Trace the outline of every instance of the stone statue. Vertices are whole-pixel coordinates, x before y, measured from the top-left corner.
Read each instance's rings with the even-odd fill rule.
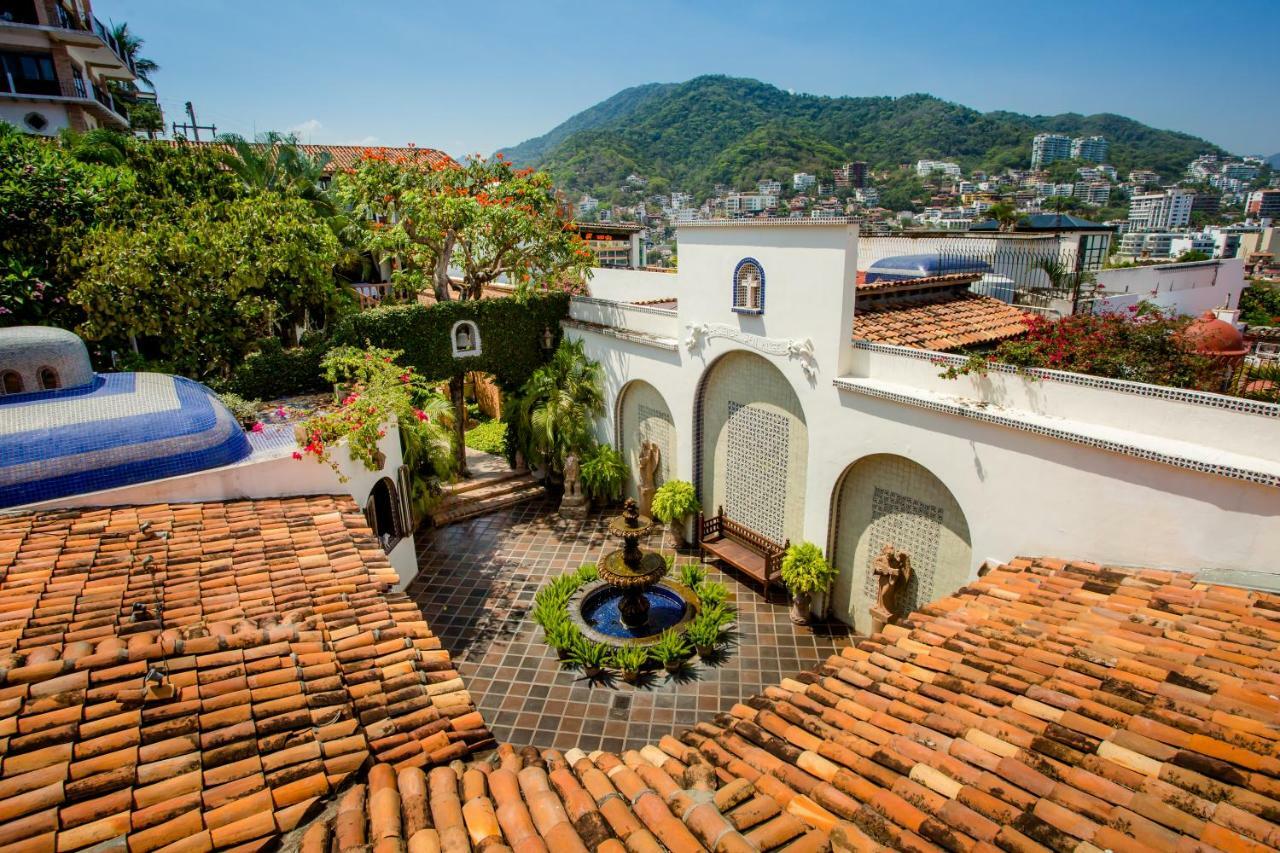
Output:
[[[660,462],[661,452],[657,445],[651,441],[646,440],[642,443],[638,457],[639,475],[639,514],[650,517],[652,500],[656,490],[655,478]]]
[[[580,464],[576,454],[571,453],[565,458],[564,469],[564,492],[559,510],[561,517],[568,519],[583,519],[587,513],[587,502],[580,485]]]
[[[904,552],[896,551],[893,545],[886,543],[877,557],[873,560],[872,569],[877,581],[877,603],[870,608],[872,620],[872,634],[880,633],[886,625],[897,621],[903,615],[898,611],[901,605],[900,596],[908,584],[912,575],[909,555]]]
[[[566,458],[564,468],[564,485],[565,489],[564,494],[566,497],[580,495],[580,465],[576,454],[570,453]]]

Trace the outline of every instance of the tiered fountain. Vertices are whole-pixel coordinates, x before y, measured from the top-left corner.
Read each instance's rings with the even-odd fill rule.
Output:
[[[654,643],[665,629],[681,626],[697,613],[697,597],[686,585],[664,578],[667,568],[661,553],[640,547],[640,543],[656,527],[651,518],[640,515],[635,500],[627,499],[622,514],[611,519],[608,526],[609,535],[623,539],[623,548],[609,552],[597,563],[600,580],[584,587],[570,608],[571,616],[585,635],[594,640],[617,645]]]

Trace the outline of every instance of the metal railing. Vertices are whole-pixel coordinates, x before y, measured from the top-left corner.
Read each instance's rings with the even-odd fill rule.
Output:
[[[134,62],[108,28],[97,17],[92,17],[83,25],[60,4],[54,4],[58,17],[56,26],[64,29],[89,32],[100,38],[131,71],[136,74],[136,67]]]

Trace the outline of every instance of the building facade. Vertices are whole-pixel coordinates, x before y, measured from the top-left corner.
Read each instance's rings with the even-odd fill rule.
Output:
[[[1078,159],[1101,163],[1107,160],[1109,149],[1109,144],[1105,137],[1101,136],[1078,137],[1072,140],[1070,154],[1072,159]]]
[[[1161,192],[1138,194],[1131,197],[1128,221],[1130,230],[1167,230],[1184,228],[1189,225],[1195,197],[1194,193],[1181,189],[1173,188]]]
[[[1267,189],[1253,192],[1249,195],[1246,206],[1246,213],[1252,216],[1275,219],[1280,217],[1280,189]]]
[[[1071,139],[1063,134],[1044,133],[1033,136],[1031,162],[1032,169],[1037,169],[1054,162],[1070,159],[1071,155]]]
[[[1258,523],[1259,517],[1276,519],[1280,469],[1280,407],[1250,402],[1225,408],[1215,396],[1046,371],[991,370],[985,377],[940,378],[939,363],[963,364],[962,357],[855,337],[859,240],[857,228],[844,222],[773,220],[768,223],[707,223],[680,230],[681,266],[676,276],[601,270],[590,283],[591,297],[574,299],[566,328],[606,370],[607,412],[599,435],[629,454],[649,440],[668,456],[664,475],[694,482],[706,512],[724,512],[776,541],[819,543],[840,574],[824,605],[833,616],[865,631],[874,588],[871,564],[886,544],[909,554],[917,579],[906,593],[911,607],[952,592],[976,577],[985,560],[1052,550],[1135,565],[1234,568],[1273,572],[1280,525]],[[760,284],[758,308],[739,310],[734,282],[747,264]],[[928,317],[946,335],[947,314],[936,311]],[[635,304],[661,298],[674,308]]]
[[[30,134],[53,135],[66,128],[82,132],[98,128],[129,129],[126,109],[110,91],[110,81],[128,82],[136,79],[132,63],[101,20],[96,17],[88,0],[5,0],[0,17],[0,119]]]

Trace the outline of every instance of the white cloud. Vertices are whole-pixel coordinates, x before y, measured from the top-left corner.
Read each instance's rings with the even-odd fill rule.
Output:
[[[361,138],[353,140],[345,144],[357,146],[371,146],[378,143],[378,137],[373,135],[368,135]]]
[[[304,140],[322,129],[323,125],[318,119],[312,118],[307,120],[289,128],[289,133],[296,134]]]

